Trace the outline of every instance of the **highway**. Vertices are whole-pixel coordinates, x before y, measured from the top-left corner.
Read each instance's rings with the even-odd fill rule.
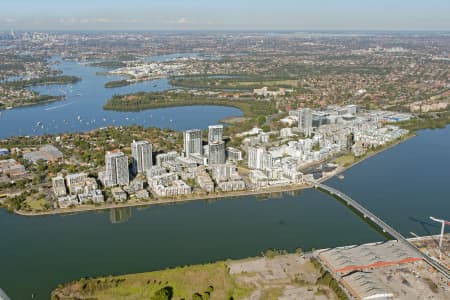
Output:
[[[448,268],[419,250],[417,247],[410,242],[398,232],[393,228],[350,197],[334,188],[320,183],[313,183],[314,188],[325,191],[342,199],[347,205],[352,207],[361,213],[365,217],[363,218],[368,218],[375,224],[385,232],[386,232],[394,238],[409,248],[427,263],[439,272],[448,279],[450,279],[450,273]]]

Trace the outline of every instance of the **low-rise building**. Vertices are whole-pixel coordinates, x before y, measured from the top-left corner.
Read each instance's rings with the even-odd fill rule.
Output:
[[[225,181],[218,182],[218,186],[223,192],[240,191],[245,190],[246,188],[245,182],[241,179],[237,180],[233,180]]]
[[[0,148],[0,156],[5,156],[9,154],[9,150],[5,148]]]
[[[153,166],[153,167],[146,171],[147,180],[149,180],[153,177],[162,175],[167,173],[167,169],[161,166]]]
[[[65,196],[67,193],[67,191],[64,178],[61,174],[57,174],[59,175],[53,178],[52,179],[52,186],[54,194],[58,197]]]
[[[67,208],[71,206],[75,206],[79,204],[77,195],[68,195],[64,196],[58,197],[58,204],[60,208]]]
[[[78,196],[79,204],[89,204],[90,202],[99,204],[104,202],[104,196],[101,190],[95,189],[96,190],[91,190],[91,191],[76,195]]]
[[[282,128],[280,131],[280,137],[283,138],[288,138],[294,136],[292,129],[293,128],[288,127],[286,128]]]
[[[135,193],[135,196],[139,199],[148,199],[149,197],[149,192],[147,190],[143,189],[140,190]]]
[[[120,187],[114,187],[116,188],[112,188],[111,191],[113,198],[116,201],[126,201],[128,197],[126,192]]]
[[[104,203],[104,196],[102,192],[99,188],[96,179],[88,177],[86,173],[78,173],[76,174],[70,174],[66,176],[64,180],[61,174],[53,178],[52,179],[53,192],[58,197],[58,201],[61,207],[66,207],[72,205],[76,205],[92,203]],[[71,195],[65,196],[67,193],[66,187],[66,183]]]
[[[73,194],[77,194],[82,192],[86,182],[87,178],[88,178],[86,173],[78,173],[74,174],[70,174],[66,176],[66,183],[70,193]]]
[[[199,186],[204,190],[209,193],[214,192],[214,183],[211,178],[210,176],[203,167],[198,167],[196,173],[196,181]]]
[[[167,185],[167,186],[160,184],[158,184],[152,187],[152,191],[158,196],[165,197],[177,196],[182,195],[186,195],[192,193],[192,188],[183,181],[178,179],[172,182],[171,185]]]
[[[236,169],[236,165],[232,164],[219,164],[221,165],[216,165],[211,168],[212,174],[213,179],[217,181],[225,181],[229,179],[232,175],[237,173]]]
[[[254,188],[260,188],[267,187],[269,183],[268,177],[267,176],[263,171],[259,170],[251,170],[249,174],[249,178]]]
[[[0,163],[0,176],[7,176],[12,180],[19,179],[23,177],[27,174],[27,172],[24,166],[15,160],[13,159],[8,159],[6,160],[1,160]]]
[[[179,178],[178,174],[172,173],[167,173],[159,176],[155,176],[149,179],[148,181],[150,188],[154,189],[156,186],[160,185],[167,186],[171,185],[173,181],[177,180]]]
[[[138,192],[136,191],[143,190],[144,188],[144,181],[143,181],[140,179],[136,178],[130,182],[129,185],[123,186],[123,188],[128,194],[132,194]]]
[[[243,160],[242,151],[238,149],[231,147],[227,147],[226,150],[226,157],[228,160],[236,162],[239,161]]]
[[[164,166],[162,165],[166,162],[172,161],[175,161],[176,158],[180,156],[179,155],[177,152],[174,151],[166,153],[156,155],[156,165],[159,166]]]

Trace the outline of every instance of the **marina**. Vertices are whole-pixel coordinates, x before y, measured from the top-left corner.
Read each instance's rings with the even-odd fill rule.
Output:
[[[125,112],[107,111],[102,108],[106,100],[117,94],[125,94],[143,91],[165,91],[172,88],[166,79],[151,80],[134,84],[129,86],[114,88],[105,88],[104,84],[109,81],[121,79],[121,76],[101,76],[96,73],[106,70],[73,61],[64,60],[54,57],[52,67],[61,71],[65,75],[73,75],[83,79],[78,83],[66,85],[54,85],[33,87],[32,90],[38,92],[42,95],[63,95],[66,99],[47,104],[11,109],[0,111],[0,138],[6,138],[10,136],[51,134],[69,132],[84,132],[111,125],[139,125],[147,127],[153,126],[178,130],[185,130],[191,128],[205,128],[210,124],[214,124],[228,116],[241,116],[242,112],[238,108],[217,106],[193,106],[156,109],[137,112]],[[192,115],[201,115],[203,118],[191,118]],[[159,59],[167,59],[164,55]],[[39,121],[40,125],[36,126]]]

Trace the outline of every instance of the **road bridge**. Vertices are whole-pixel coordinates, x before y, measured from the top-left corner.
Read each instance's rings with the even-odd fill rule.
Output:
[[[360,204],[347,195],[343,193],[336,189],[321,183],[312,183],[315,188],[326,192],[339,198],[347,204],[362,214],[364,218],[368,219],[382,230],[387,233],[395,239],[402,243],[407,247],[417,254],[417,257],[421,258],[427,263],[439,272],[448,279],[450,279],[450,274],[449,269],[438,261],[430,257],[418,249],[415,245],[410,242],[403,236],[393,228],[386,223],[371,212]]]

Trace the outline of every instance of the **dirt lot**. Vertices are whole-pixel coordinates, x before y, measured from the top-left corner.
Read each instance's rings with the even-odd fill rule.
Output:
[[[327,287],[320,285],[316,285],[316,281],[321,275],[319,271],[310,262],[308,258],[304,258],[294,254],[276,256],[273,258],[257,258],[233,262],[228,264],[231,275],[235,276],[237,282],[256,288],[247,299],[255,300],[258,299],[279,299],[283,300],[310,299],[322,300],[335,299],[334,292]]]

